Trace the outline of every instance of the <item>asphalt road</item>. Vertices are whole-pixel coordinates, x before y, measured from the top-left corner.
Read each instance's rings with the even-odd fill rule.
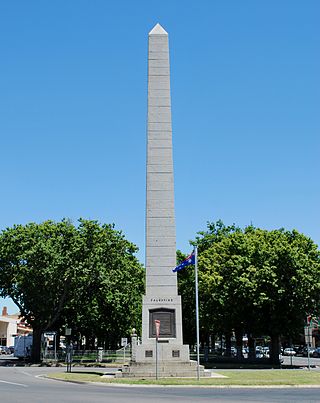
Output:
[[[38,403],[76,402],[91,403],[142,403],[149,402],[153,403],[174,402],[240,402],[244,401],[251,402],[320,402],[320,388],[231,388],[161,387],[110,386],[108,385],[67,383],[43,378],[38,376],[51,372],[65,371],[64,368],[18,367],[0,367],[0,403],[23,403],[27,402]]]

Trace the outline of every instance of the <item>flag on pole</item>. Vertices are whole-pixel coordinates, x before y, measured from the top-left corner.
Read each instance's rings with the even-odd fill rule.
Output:
[[[190,256],[189,256],[182,262],[176,267],[171,271],[176,272],[181,270],[185,267],[190,265],[194,265],[195,263],[195,252],[193,251]]]

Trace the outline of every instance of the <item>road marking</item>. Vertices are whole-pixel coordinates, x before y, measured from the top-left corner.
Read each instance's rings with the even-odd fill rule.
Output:
[[[18,371],[21,373],[27,376],[31,376],[32,378],[33,375],[27,372],[22,370],[23,371]]]
[[[2,380],[0,380],[0,383],[4,383],[23,387],[28,387],[28,385],[16,383]]]

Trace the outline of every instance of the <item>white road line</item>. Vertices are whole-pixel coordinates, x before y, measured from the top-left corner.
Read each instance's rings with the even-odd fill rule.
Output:
[[[18,371],[21,373],[27,376],[28,376],[32,377],[33,375],[25,371],[21,370],[22,371]]]
[[[23,387],[28,387],[28,385],[16,383],[2,380],[0,380],[0,383],[4,383]]]

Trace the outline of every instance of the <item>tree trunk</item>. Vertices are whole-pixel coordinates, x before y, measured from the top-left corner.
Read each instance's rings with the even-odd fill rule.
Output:
[[[88,334],[86,334],[85,337],[85,350],[89,350],[91,349],[92,341],[92,336]]]
[[[271,335],[270,358],[270,363],[276,365],[280,365],[279,355],[280,353],[280,344],[279,335]]]
[[[31,362],[35,363],[39,363],[41,360],[40,353],[41,355],[41,341],[42,329],[33,327],[33,337],[31,353]]]
[[[237,358],[240,359],[243,357],[242,354],[243,337],[243,333],[241,329],[237,329],[235,330],[236,344],[237,354]]]
[[[249,349],[248,356],[249,359],[254,359],[256,358],[255,345],[255,340],[252,336],[252,334],[249,334],[248,337],[248,345]]]
[[[57,352],[60,348],[60,334],[61,333],[57,332],[55,338],[55,346]]]
[[[226,335],[225,333],[225,343],[226,347],[225,356],[230,357],[231,357],[231,333],[227,333]]]

